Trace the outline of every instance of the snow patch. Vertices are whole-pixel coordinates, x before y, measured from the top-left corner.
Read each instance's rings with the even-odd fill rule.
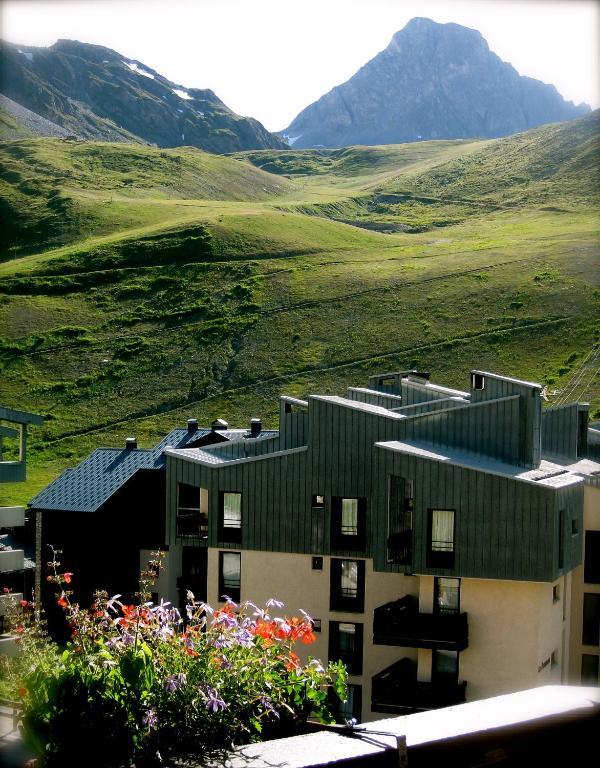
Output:
[[[131,62],[123,61],[122,63],[126,65],[129,69],[140,75],[147,77],[151,79],[155,79],[155,75],[154,75],[140,67],[135,62]]]
[[[190,96],[187,92],[187,91],[180,89],[172,89],[172,92],[179,97],[184,100],[192,100],[193,97]]]
[[[18,53],[25,56],[29,61],[33,61],[33,53],[29,52],[25,52],[19,49],[18,48]]]
[[[299,135],[295,137],[286,137],[288,142],[289,146],[293,146],[296,141],[300,138],[301,138],[301,135]]]

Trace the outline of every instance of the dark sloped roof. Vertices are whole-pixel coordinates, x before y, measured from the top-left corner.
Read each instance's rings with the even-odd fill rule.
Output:
[[[165,466],[164,448],[169,445],[175,448],[182,448],[202,436],[210,433],[209,429],[199,429],[192,433],[185,429],[174,429],[154,447],[150,449],[123,449],[101,448],[96,450],[75,468],[66,470],[55,480],[32,499],[29,503],[33,509],[68,511],[94,512],[103,504],[140,469],[159,469]]]
[[[212,430],[202,427],[190,433],[186,427],[173,430],[151,449],[124,449],[102,448],[97,449],[75,468],[66,470],[55,480],[29,502],[30,508],[44,510],[94,512],[100,507],[138,471],[144,469],[162,469],[167,461],[162,451],[168,446],[177,449],[185,448],[211,435]],[[212,433],[226,440],[239,439],[249,435],[248,431],[243,429],[231,429]],[[278,431],[264,430],[260,434],[260,438],[277,436]]]

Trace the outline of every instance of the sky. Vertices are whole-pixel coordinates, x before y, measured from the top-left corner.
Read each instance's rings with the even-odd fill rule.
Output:
[[[480,30],[493,51],[523,74],[554,84],[564,97],[577,103],[584,101],[596,108],[600,106],[599,58],[600,2],[589,0],[331,0],[298,0],[294,3],[279,0],[4,0],[0,0],[1,38],[24,45],[49,46],[62,37],[107,46],[158,71],[167,78],[186,87],[211,88],[233,111],[259,119],[270,131],[284,129],[300,111],[336,85],[350,78],[361,66],[386,47],[394,33],[415,16],[425,16],[441,23],[452,22]]]

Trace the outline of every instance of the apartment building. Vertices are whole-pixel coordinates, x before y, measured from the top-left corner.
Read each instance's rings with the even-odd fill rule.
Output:
[[[13,637],[5,631],[5,617],[10,601],[22,599],[24,594],[29,594],[33,588],[34,562],[26,553],[23,544],[23,530],[26,520],[24,506],[0,506],[0,655],[13,655],[18,650]],[[26,480],[26,465],[27,431],[28,425],[40,425],[44,422],[41,416],[0,406],[0,483],[21,482]]]
[[[482,371],[472,371],[468,390],[460,391],[436,385],[416,370],[371,377],[367,387],[350,388],[343,396],[313,395],[306,400],[281,397],[279,433],[260,439],[240,439],[205,447],[166,447],[166,522],[167,566],[158,585],[162,596],[176,603],[186,588],[215,605],[225,593],[235,600],[279,598],[291,613],[301,607],[314,617],[318,640],[309,650],[315,657],[345,660],[350,673],[351,693],[344,713],[368,721],[383,713],[406,713],[497,695],[539,685],[566,682],[579,654],[589,680],[599,648],[579,645],[578,614],[585,614],[587,625],[596,622],[595,647],[600,596],[591,602],[581,586],[590,573],[580,576],[586,525],[598,524],[592,477],[600,465],[581,464],[588,451],[587,406],[574,404],[567,412],[542,408],[541,386]]]

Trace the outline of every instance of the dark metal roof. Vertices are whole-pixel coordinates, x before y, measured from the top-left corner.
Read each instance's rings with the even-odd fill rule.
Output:
[[[55,480],[32,499],[29,504],[32,509],[63,511],[95,512],[139,470],[150,470],[164,468],[166,461],[163,451],[168,446],[175,449],[182,449],[212,435],[219,439],[228,441],[243,438],[249,435],[248,431],[243,429],[221,430],[213,433],[211,429],[201,428],[191,432],[186,428],[178,428],[173,430],[151,449],[125,449],[101,448],[97,449],[75,468],[66,470]],[[278,431],[263,430],[260,434],[261,438],[276,436]]]
[[[75,468],[66,470],[55,480],[29,502],[30,508],[48,510],[94,512],[101,506],[139,470],[146,469],[159,469],[165,466],[164,448],[169,445],[175,448],[182,448],[202,436],[210,433],[209,429],[199,429],[191,433],[185,427],[173,430],[155,446],[150,449],[126,449],[100,448],[96,450]]]

